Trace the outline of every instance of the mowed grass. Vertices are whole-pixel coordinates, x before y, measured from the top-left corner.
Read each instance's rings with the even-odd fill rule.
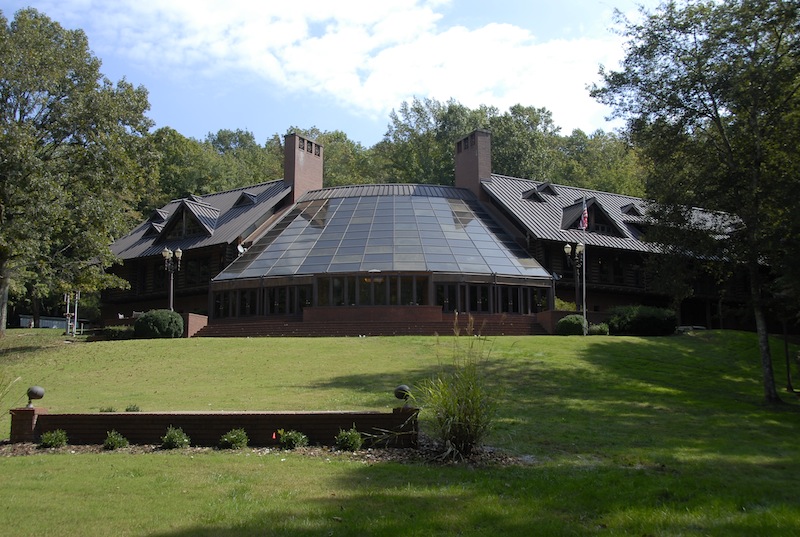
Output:
[[[503,390],[497,426],[487,443],[517,455],[523,464],[500,467],[382,463],[368,464],[333,454],[314,458],[281,451],[199,452],[48,454],[0,459],[0,527],[3,535],[242,535],[762,535],[800,535],[800,500],[796,491],[800,468],[800,405],[796,396],[782,391],[785,404],[775,407],[764,405],[756,340],[753,334],[711,331],[667,338],[497,337],[485,341],[487,380]],[[465,337],[215,339],[69,343],[53,331],[17,330],[0,341],[0,371],[12,384],[3,408],[26,404],[25,390],[34,383],[46,388],[45,398],[36,404],[53,412],[90,411],[136,404],[143,410],[249,410],[388,409],[397,404],[391,392],[398,383],[414,385],[451,361],[453,344],[468,345]],[[786,377],[782,342],[775,340],[773,350],[777,384],[783,389]],[[0,420],[0,437],[8,437],[9,418]]]

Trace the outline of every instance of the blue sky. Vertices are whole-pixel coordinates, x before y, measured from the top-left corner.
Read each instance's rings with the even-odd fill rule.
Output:
[[[3,0],[2,13],[9,21],[19,9],[32,6],[67,27],[84,29],[93,52],[103,61],[102,72],[113,81],[124,78],[149,90],[150,114],[157,127],[170,126],[184,135],[200,139],[220,129],[247,129],[262,143],[275,133],[283,134],[291,126],[341,131],[367,147],[376,144],[385,134],[391,110],[414,98],[454,99],[467,106],[492,105],[503,111],[513,104],[548,108],[565,135],[577,128],[587,131],[615,129],[619,124],[604,121],[610,111],[589,98],[587,85],[598,81],[598,66],[617,67],[623,53],[622,39],[612,32],[614,8],[635,17],[638,3],[653,8],[656,0],[367,0],[305,0],[291,3],[263,0]]]

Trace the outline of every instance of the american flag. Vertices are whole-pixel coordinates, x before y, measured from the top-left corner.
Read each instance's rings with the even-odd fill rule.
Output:
[[[588,229],[588,213],[586,205],[586,201],[584,198],[583,203],[583,208],[579,225],[579,229],[584,230]]]

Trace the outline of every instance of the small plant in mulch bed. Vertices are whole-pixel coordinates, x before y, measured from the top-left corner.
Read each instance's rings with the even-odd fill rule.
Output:
[[[106,450],[114,450],[126,447],[129,445],[129,441],[121,434],[115,430],[112,430],[107,433],[107,436],[103,444],[103,448]]]
[[[289,449],[289,450],[301,447],[304,447],[308,445],[308,437],[304,434],[298,431],[294,430],[285,431],[284,429],[277,430],[280,445],[285,449]]]
[[[40,440],[40,447],[45,448],[56,448],[65,446],[68,442],[68,438],[66,432],[60,428],[55,430],[42,433]]]
[[[226,433],[220,438],[219,445],[220,449],[242,449],[247,447],[249,439],[244,429],[240,428],[238,429],[234,429]]]
[[[335,444],[338,449],[344,451],[357,451],[363,446],[363,439],[360,432],[353,426],[351,429],[347,430],[340,429],[335,438]]]
[[[180,428],[169,426],[166,433],[162,438],[162,442],[161,447],[164,449],[175,449],[187,447],[189,446],[191,442],[189,436]]]

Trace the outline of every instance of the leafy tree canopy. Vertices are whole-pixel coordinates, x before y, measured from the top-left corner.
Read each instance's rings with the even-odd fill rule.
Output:
[[[782,273],[788,262],[798,262],[798,181],[800,165],[800,4],[781,0],[728,0],[712,1],[663,2],[653,13],[643,10],[641,23],[620,18],[628,44],[621,71],[601,69],[602,85],[593,87],[593,96],[614,107],[617,115],[627,120],[630,136],[648,162],[647,196],[655,201],[651,214],[656,224],[651,236],[660,242],[683,244],[686,251],[698,251],[698,235],[712,236],[712,256],[743,266],[749,278],[754,315],[759,337],[766,400],[779,401],[775,388],[764,313],[767,288],[765,266]],[[721,211],[700,218],[692,206]]]
[[[69,31],[36,10],[27,9],[17,12],[10,24],[0,11],[0,205],[0,334],[5,333],[8,293],[12,280],[34,280],[40,293],[57,292],[67,287],[89,290],[111,284],[103,269],[114,261],[108,245],[130,226],[140,196],[150,182],[153,155],[146,134],[152,123],[144,114],[149,108],[146,90],[122,80],[114,84],[100,74],[100,61],[91,53],[85,34],[79,30]]]

